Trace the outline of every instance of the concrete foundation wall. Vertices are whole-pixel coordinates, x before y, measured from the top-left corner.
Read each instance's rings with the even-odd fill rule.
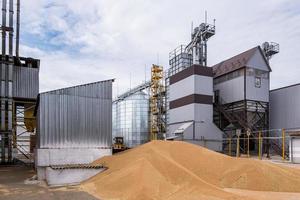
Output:
[[[35,154],[36,158],[36,167],[38,178],[38,180],[44,180],[51,185],[70,184],[78,183],[84,180],[83,178],[88,178],[94,174],[95,170],[89,169],[79,169],[77,170],[73,169],[65,171],[64,170],[58,173],[59,170],[50,171],[50,166],[57,165],[83,164],[88,164],[104,156],[112,155],[112,149],[37,149]],[[60,178],[60,174],[62,174]]]
[[[67,169],[55,170],[49,167],[47,167],[46,170],[46,176],[47,184],[51,186],[52,186],[73,185],[81,183],[81,182],[90,178],[103,171],[105,169]]]
[[[191,143],[198,144],[202,146],[206,147],[212,150],[218,151],[222,151],[222,134],[223,134],[215,124],[211,122],[196,122],[193,124],[185,130],[181,138],[183,140]],[[176,130],[178,128],[185,123],[177,123],[179,124],[174,124],[169,126],[170,134]]]
[[[36,166],[43,167],[44,167],[52,165],[58,165],[77,164],[88,164],[104,156],[111,155],[113,150],[109,149],[37,149],[36,152]]]
[[[217,141],[209,141],[205,140],[201,141],[195,140],[184,140],[184,141],[194,144],[207,148],[211,150],[217,151],[220,152],[222,151],[222,143]]]

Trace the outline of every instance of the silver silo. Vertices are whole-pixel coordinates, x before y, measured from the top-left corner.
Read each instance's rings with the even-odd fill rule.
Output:
[[[113,137],[120,136],[124,138],[124,141],[127,147],[134,147],[138,145],[142,144],[148,141],[149,137],[149,96],[141,91],[127,97],[120,101],[115,101],[113,104]]]

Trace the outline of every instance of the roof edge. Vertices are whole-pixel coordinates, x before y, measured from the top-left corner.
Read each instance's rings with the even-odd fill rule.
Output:
[[[269,72],[272,72],[272,68],[270,66],[269,62],[266,57],[264,53],[263,52],[263,51],[259,45],[258,48],[260,52],[263,57],[263,58],[267,65],[269,69]]]
[[[42,94],[53,92],[58,91],[64,89],[69,89],[78,87],[83,86],[91,85],[100,83],[104,82],[108,82],[109,81],[114,82],[115,80],[115,78],[111,79],[110,79],[99,81],[93,82],[82,84],[77,85],[73,86],[66,87],[53,90],[43,92],[39,93],[39,95]]]
[[[300,83],[295,83],[297,84],[294,84],[282,87],[270,90],[270,92],[277,91],[277,90],[286,89],[291,87],[300,86]]]

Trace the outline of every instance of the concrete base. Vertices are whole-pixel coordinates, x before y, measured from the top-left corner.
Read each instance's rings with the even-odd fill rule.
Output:
[[[201,140],[203,141],[199,140],[184,140],[184,141],[197,145],[207,148],[214,151],[221,152],[222,152],[222,142],[220,141],[213,141]]]
[[[36,167],[37,175],[37,177],[39,181],[46,180],[46,167]]]
[[[45,167],[53,165],[58,165],[77,164],[88,164],[104,156],[111,155],[112,155],[112,150],[110,149],[37,149],[35,154],[36,158],[36,166],[43,166]]]
[[[100,157],[112,155],[112,149],[94,149],[37,149],[35,156],[36,169],[37,169],[38,180],[46,180],[49,184],[53,185],[66,184],[73,184],[78,183],[92,176],[101,171],[101,169],[75,169],[55,170],[51,169],[50,166],[57,165],[87,164],[91,163],[96,160],[102,158]]]
[[[75,185],[81,183],[81,182],[90,178],[103,171],[105,169],[65,169],[55,170],[49,167],[48,166],[45,170],[46,174],[46,180],[49,186],[56,186],[71,185]]]
[[[187,128],[183,131],[182,137],[180,137],[176,140],[182,140],[195,144],[205,147],[211,150],[221,152],[222,150],[222,139],[223,132],[213,123],[208,121],[208,122],[202,121],[204,122],[196,122]],[[174,132],[183,124],[187,122],[183,122],[181,123],[173,124],[169,125],[168,135],[170,136],[174,135]]]

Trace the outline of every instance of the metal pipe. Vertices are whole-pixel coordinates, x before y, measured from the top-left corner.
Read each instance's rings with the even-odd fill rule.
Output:
[[[2,60],[6,59],[5,58],[6,52],[6,10],[7,4],[6,6],[7,0],[2,0]]]
[[[231,156],[232,149],[231,145],[232,147],[232,139],[230,135],[229,140],[229,150],[228,155]]]
[[[6,156],[5,149],[5,143],[6,139],[5,128],[5,115],[6,117],[5,107],[6,103],[5,98],[5,92],[7,83],[6,82],[6,66],[5,62],[6,56],[6,12],[7,2],[6,0],[2,0],[2,24],[1,28],[2,32],[2,54],[1,73],[1,118],[0,122],[1,136],[1,162],[4,163],[5,163],[5,154]]]
[[[9,30],[8,28],[9,32],[9,56],[12,57],[13,55],[13,11],[14,13],[13,8],[13,0],[9,0]]]
[[[285,129],[282,129],[282,160],[285,160]]]
[[[13,5],[14,0],[9,0],[9,25],[8,29],[9,33],[9,40],[8,51],[9,55],[8,60],[9,62],[7,70],[7,76],[8,74],[7,81],[7,122],[8,140],[8,162],[10,163],[12,160],[12,121],[13,115],[12,117],[13,103],[12,96],[13,68],[13,30],[13,12],[14,14]]]
[[[238,135],[237,142],[236,156],[237,157],[241,156],[240,155],[240,135]]]
[[[19,45],[20,29],[20,0],[17,0],[17,12],[16,27],[16,51],[15,49],[16,53],[16,57],[19,58]]]
[[[1,163],[4,164],[5,162],[5,135],[2,133],[0,133],[0,137],[1,141],[0,146],[1,144]]]
[[[259,133],[258,147],[258,153],[259,159],[262,159],[261,150],[262,143],[261,134],[261,130]]]
[[[247,135],[247,156],[250,157],[250,135]]]

